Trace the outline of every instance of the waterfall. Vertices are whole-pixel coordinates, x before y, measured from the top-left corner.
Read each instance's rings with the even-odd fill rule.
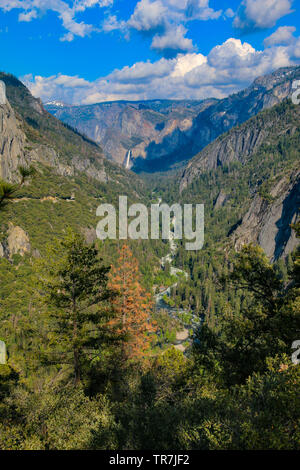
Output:
[[[131,150],[129,150],[126,155],[124,165],[126,169],[128,169],[130,164],[130,161],[132,153]]]

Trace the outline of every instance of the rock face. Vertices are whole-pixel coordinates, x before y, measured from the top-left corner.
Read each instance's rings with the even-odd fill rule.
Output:
[[[300,119],[300,107],[296,107],[288,113],[282,112],[281,107],[276,107],[271,110],[268,110],[254,117],[242,125],[236,127],[218,138],[204,149],[189,162],[183,172],[180,183],[180,191],[184,190],[196,178],[206,171],[215,169],[220,166],[223,167],[233,162],[239,162],[243,164],[251,159],[252,156],[258,151],[262,144],[268,144],[271,140],[279,135],[292,135],[299,125]]]
[[[214,205],[214,210],[218,210],[220,208],[224,206],[228,198],[228,195],[222,190],[221,190],[216,199]]]
[[[123,165],[128,151],[131,150],[132,154],[131,166],[138,161],[146,159],[152,160],[171,153],[187,142],[188,132],[192,125],[195,117],[208,106],[216,102],[216,100],[194,101],[153,100],[155,101],[130,102],[122,101],[111,102],[82,106],[65,106],[54,104],[46,104],[45,108],[59,119],[77,129],[101,145],[107,157]]]
[[[26,140],[25,134],[21,129],[21,123],[17,121],[15,113],[7,100],[6,103],[0,105],[0,178],[6,180],[12,181],[15,177],[18,166],[26,164],[24,148]]]
[[[31,251],[31,247],[28,234],[20,227],[11,225],[8,232],[7,243],[7,250],[10,258],[15,254],[19,254],[22,256]]]
[[[82,233],[85,239],[86,243],[91,244],[97,240],[97,236],[95,228],[87,227],[86,227],[82,229]]]
[[[290,177],[286,176],[279,180],[279,181],[270,193],[275,200],[271,203],[262,198],[257,194],[254,198],[250,207],[243,219],[241,224],[232,235],[236,249],[239,250],[244,244],[253,243],[258,244],[262,247],[269,258],[273,261],[292,252],[299,243],[294,234],[290,226],[299,219],[300,197],[300,171],[291,173]]]
[[[87,158],[83,158],[78,155],[74,155],[71,162],[67,164],[62,162],[56,150],[46,145],[40,144],[32,144],[28,147],[28,141],[25,134],[22,129],[22,122],[16,118],[16,115],[8,100],[5,105],[0,105],[0,179],[12,182],[17,181],[19,177],[18,170],[18,166],[27,166],[36,162],[42,163],[43,165],[52,167],[57,174],[64,176],[72,176],[76,170],[84,172],[89,176],[103,182],[107,182],[108,180],[105,170],[104,165],[100,168],[96,166]]]
[[[28,234],[19,226],[15,226],[10,222],[7,233],[7,237],[0,245],[0,258],[4,257],[8,259],[11,259],[13,255],[18,254],[23,256],[27,253],[31,253],[31,246]]]
[[[33,165],[37,162],[52,168],[55,173],[64,176],[73,176],[77,171],[86,173],[90,177],[102,182],[107,182],[109,178],[106,171],[107,162],[100,147],[68,128],[51,116],[44,109],[40,100],[33,98],[24,85],[12,76],[0,73],[0,83],[4,84],[2,91],[6,89],[5,104],[0,104],[0,179],[15,183],[19,178],[18,167]],[[64,155],[66,146],[70,149],[68,156]]]

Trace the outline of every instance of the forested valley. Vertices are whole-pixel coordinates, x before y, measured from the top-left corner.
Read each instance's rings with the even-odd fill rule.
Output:
[[[287,100],[243,124],[239,130],[270,127],[261,145],[245,157],[217,164],[214,168],[198,165],[207,154],[195,156],[193,179],[184,186],[182,170],[161,174],[137,176],[106,160],[96,144],[40,109],[25,87],[13,77],[5,74],[0,77],[6,82],[9,104],[1,110],[10,127],[16,125],[20,148],[0,185],[0,338],[6,345],[6,364],[0,364],[0,450],[244,450],[277,449],[300,450],[300,369],[295,343],[300,337],[300,248],[298,243],[287,253],[283,252],[288,242],[277,241],[271,256],[266,254],[252,233],[246,232],[247,214],[257,208],[262,230],[287,185],[294,209],[298,184],[300,136],[298,107]],[[94,233],[96,208],[100,202],[116,203],[120,193],[147,205],[161,200],[167,203],[203,203],[205,207],[205,242],[202,250],[195,252],[185,250],[185,240],[178,240],[171,262],[161,263],[170,251],[169,240],[98,240]],[[292,223],[286,222],[288,239],[300,240],[300,225],[298,217]],[[185,326],[189,334],[182,348],[177,348],[176,337]],[[157,308],[155,296],[168,289],[169,294],[163,298],[165,309]],[[187,275],[175,275],[173,266]],[[79,152],[84,160],[83,168],[77,157]],[[231,138],[230,132],[221,138]]]

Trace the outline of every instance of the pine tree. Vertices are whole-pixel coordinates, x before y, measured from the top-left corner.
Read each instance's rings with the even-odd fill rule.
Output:
[[[21,177],[21,180],[19,184],[12,184],[2,180],[0,180],[0,209],[3,209],[7,203],[7,202],[13,198],[15,194],[22,186],[25,183],[26,179],[34,175],[35,173],[35,169],[31,166],[27,168],[27,167],[20,166],[18,169]]]
[[[155,332],[155,326],[151,318],[152,303],[150,294],[146,293],[141,284],[138,263],[128,246],[125,243],[119,252],[119,258],[116,266],[111,269],[109,276],[109,288],[117,293],[112,302],[115,316],[109,323],[110,326],[116,328],[118,334],[122,334],[126,340],[123,344],[122,349],[123,361],[127,363],[129,361],[139,362],[145,358],[149,352],[151,341],[150,333]]]
[[[107,274],[110,268],[103,265],[94,244],[88,246],[81,235],[75,233],[70,230],[65,238],[54,246],[49,248],[48,257],[44,260],[38,262],[41,281],[41,287],[48,314],[53,322],[49,325],[52,329],[50,342],[54,345],[53,351],[56,363],[73,362],[74,381],[77,386],[81,379],[81,372],[84,362],[90,360],[100,354],[104,342],[108,339],[105,328],[108,312],[103,302],[109,298],[110,292],[107,288]]]

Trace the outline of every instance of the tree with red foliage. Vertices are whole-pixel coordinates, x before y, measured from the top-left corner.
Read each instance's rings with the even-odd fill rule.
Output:
[[[112,304],[114,312],[114,317],[108,324],[126,339],[123,343],[122,356],[123,361],[139,362],[142,361],[149,355],[151,342],[151,333],[155,332],[155,325],[151,318],[152,305],[151,295],[145,292],[140,282],[140,277],[138,263],[128,246],[125,243],[119,252],[119,258],[116,266],[112,266],[109,276],[109,280],[108,287],[117,294],[112,300]]]

